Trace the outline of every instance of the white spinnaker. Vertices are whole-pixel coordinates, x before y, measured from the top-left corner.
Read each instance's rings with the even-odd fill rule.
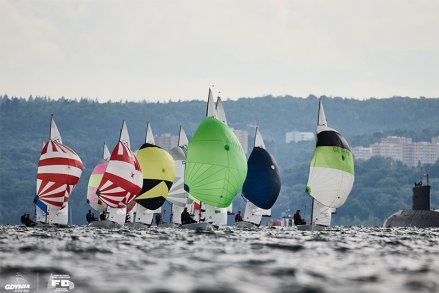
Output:
[[[108,220],[115,222],[122,226],[125,224],[126,217],[127,211],[126,212],[126,207],[120,208],[113,208],[109,206],[110,207],[107,207],[108,216]]]
[[[331,222],[333,208],[328,207],[322,204],[315,200],[313,200],[313,207],[311,223],[313,225],[330,226]]]
[[[310,195],[319,202],[328,207],[337,208],[343,205],[352,189],[354,180],[354,176],[347,172],[337,169],[322,167],[311,167],[307,185],[310,187]]]

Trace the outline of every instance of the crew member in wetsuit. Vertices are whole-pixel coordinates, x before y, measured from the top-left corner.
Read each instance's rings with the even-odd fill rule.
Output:
[[[26,226],[31,227],[29,226],[34,226],[35,224],[35,222],[31,220],[28,213],[24,213],[21,217],[21,223],[22,223]]]
[[[92,223],[90,222],[95,221],[97,220],[95,216],[90,209],[86,215],[86,219],[88,223]]]
[[[235,216],[235,223],[242,221],[243,221],[242,216],[241,218],[241,213],[239,210]]]
[[[196,223],[196,221],[192,219],[188,211],[187,212],[187,208],[185,206],[184,210],[181,215],[181,223],[184,224]]]
[[[300,210],[296,210],[296,212],[293,217],[294,223],[296,225],[305,225],[306,223],[302,218],[300,214]]]
[[[155,216],[156,225],[159,226],[159,224],[162,224],[162,218],[160,213],[157,213]]]

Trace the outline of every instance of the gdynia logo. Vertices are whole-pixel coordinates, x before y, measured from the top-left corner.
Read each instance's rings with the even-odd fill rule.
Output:
[[[55,292],[67,292],[70,290],[74,289],[74,284],[70,279],[70,275],[57,275],[51,274],[50,278],[49,279],[47,288],[50,289],[54,289]]]
[[[15,282],[12,282],[5,285],[5,290],[8,291],[24,293],[30,291],[30,285],[24,277],[19,273],[17,273],[15,278]]]

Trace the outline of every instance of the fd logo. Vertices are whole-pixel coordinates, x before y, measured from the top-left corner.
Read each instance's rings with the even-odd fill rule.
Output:
[[[48,284],[48,289],[52,289],[56,292],[67,292],[70,290],[74,289],[74,284],[70,279],[70,275],[57,275],[51,274]]]

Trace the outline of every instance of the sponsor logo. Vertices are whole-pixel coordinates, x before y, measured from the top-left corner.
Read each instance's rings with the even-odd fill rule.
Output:
[[[30,285],[24,277],[19,273],[17,273],[14,281],[5,285],[5,287],[4,287],[7,292],[11,292],[24,293],[30,292]]]
[[[55,292],[67,292],[75,288],[73,283],[70,279],[70,275],[52,274],[49,278],[47,289],[51,289]]]

